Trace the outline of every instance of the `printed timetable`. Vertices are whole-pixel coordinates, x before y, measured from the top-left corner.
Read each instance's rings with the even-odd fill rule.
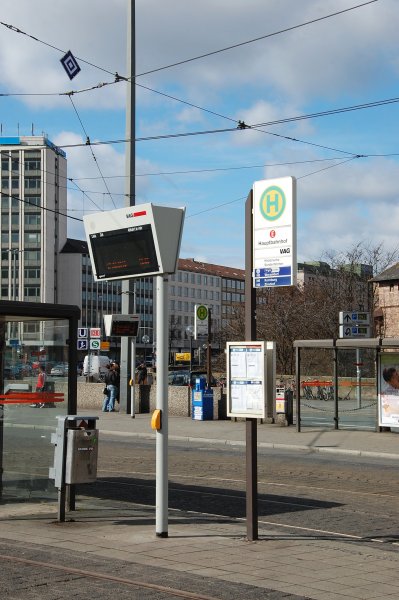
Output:
[[[244,417],[264,418],[265,414],[265,351],[264,342],[227,342],[227,355],[228,359],[227,370],[227,416]]]

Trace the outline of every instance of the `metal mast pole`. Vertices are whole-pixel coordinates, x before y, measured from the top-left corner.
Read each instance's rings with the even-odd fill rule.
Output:
[[[135,0],[128,0],[127,5],[127,63],[126,76],[130,81],[126,84],[127,88],[126,117],[126,137],[127,141],[125,151],[125,172],[126,176],[125,191],[125,206],[131,206],[135,205]],[[123,412],[128,412],[128,401],[131,397],[131,392],[129,388],[129,380],[132,375],[134,378],[134,373],[130,373],[131,365],[129,358],[129,353],[131,345],[128,337],[121,337],[120,385],[120,410]],[[133,310],[134,284],[131,280],[123,280],[121,300],[122,314],[132,314]]]

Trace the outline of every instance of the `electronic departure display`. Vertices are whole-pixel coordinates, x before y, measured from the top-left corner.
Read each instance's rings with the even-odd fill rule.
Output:
[[[136,337],[138,332],[139,320],[133,321],[116,321],[112,321],[110,336],[121,336]]]
[[[151,224],[144,224],[139,226],[90,234],[90,240],[97,279],[120,278],[134,275],[138,276],[159,271],[159,267]],[[127,334],[118,334],[114,335],[129,335]]]

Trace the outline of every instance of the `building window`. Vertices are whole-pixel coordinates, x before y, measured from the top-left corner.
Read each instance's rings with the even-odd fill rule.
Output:
[[[197,274],[197,284],[201,284],[201,281],[202,279],[200,274]]]
[[[40,287],[38,286],[29,286],[29,285],[24,287],[24,296],[30,301],[34,301],[40,299]]]
[[[41,170],[41,163],[40,159],[38,160],[30,159],[26,159],[25,162],[25,171]]]
[[[41,178],[39,177],[26,177],[24,180],[24,184],[25,190],[31,190],[40,191],[41,187]]]
[[[25,244],[40,244],[40,241],[41,237],[39,232],[29,232],[24,234],[24,238]]]
[[[29,207],[29,205],[34,206],[41,206],[41,197],[36,195],[30,195],[25,198],[25,208]]]
[[[36,226],[40,226],[41,220],[41,218],[40,213],[35,213],[33,214],[25,214],[24,219],[25,225],[27,226],[31,225]]]

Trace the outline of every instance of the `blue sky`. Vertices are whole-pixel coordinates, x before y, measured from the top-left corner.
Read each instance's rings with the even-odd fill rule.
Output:
[[[359,242],[384,245],[389,250],[397,247],[399,157],[398,122],[399,103],[260,128],[264,131],[238,131],[140,142],[136,143],[136,204],[147,202],[188,208],[180,256],[244,268],[244,201],[255,180],[292,175],[297,178],[298,226],[298,260],[321,260],[327,252],[343,251]],[[379,0],[335,16],[204,58],[137,77],[137,83],[219,114],[213,114],[137,87],[136,136],[143,137],[234,128],[239,120],[255,124],[398,97],[399,69],[399,13],[397,0]],[[111,73],[125,74],[127,0],[69,0],[67,4],[50,0],[1,0],[0,21],[24,31],[27,36],[0,25],[0,94],[0,119],[3,135],[26,135],[46,133],[53,142],[61,145],[85,142],[87,132],[92,142],[125,139],[126,82],[72,95],[75,110],[69,98],[61,94],[115,81]],[[159,0],[136,0],[136,74],[255,39],[365,3],[360,0]],[[124,206],[124,143],[93,146],[93,152],[107,183],[106,187],[88,146],[66,149],[68,159],[69,215],[79,219],[85,212]],[[62,54],[50,46],[70,51],[96,67],[80,61],[81,71],[71,83],[59,62]],[[68,237],[85,238],[81,222],[69,218]],[[357,158],[353,155],[382,155]]]

